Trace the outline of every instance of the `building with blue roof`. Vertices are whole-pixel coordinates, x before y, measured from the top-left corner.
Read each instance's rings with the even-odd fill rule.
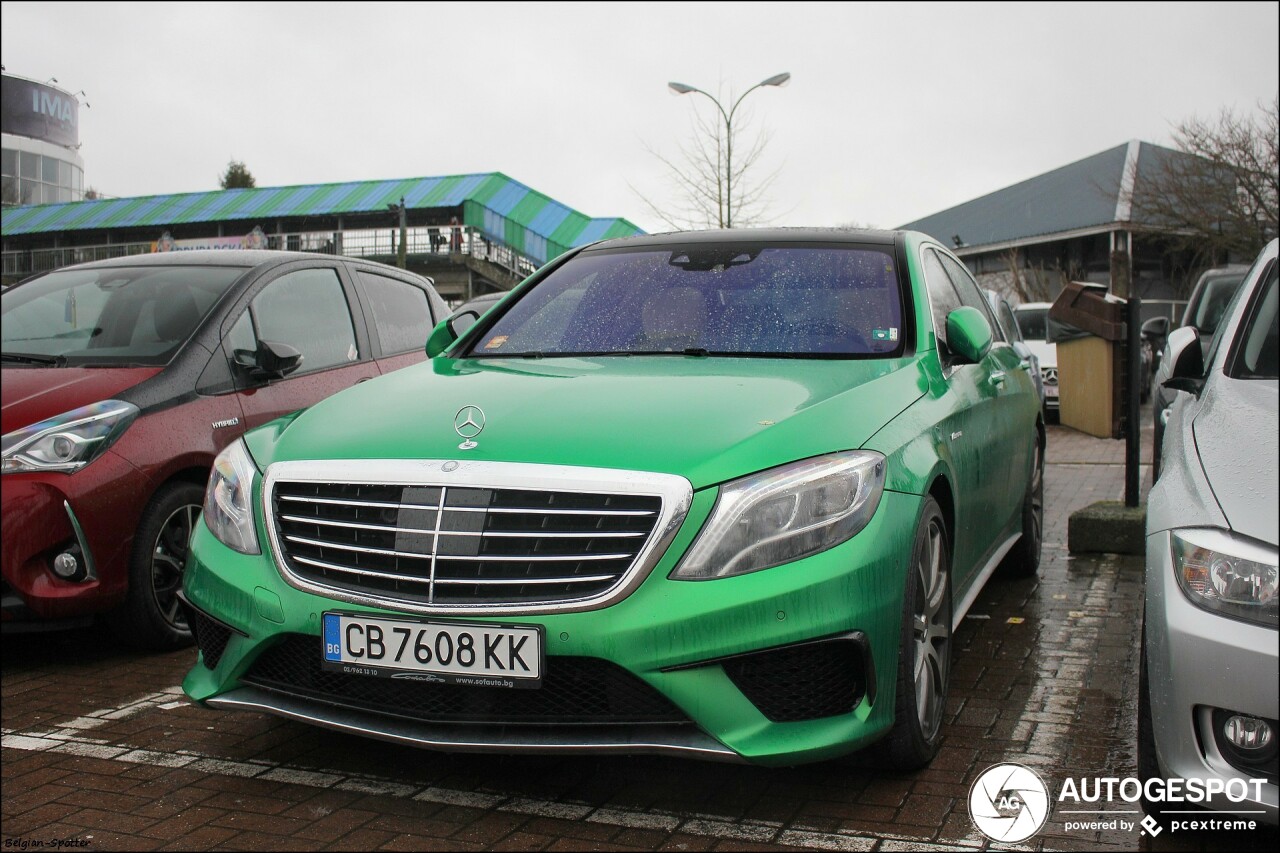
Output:
[[[1138,295],[1151,304],[1143,315],[1158,313],[1156,306],[1167,303],[1170,316],[1204,267],[1229,259],[1204,257],[1185,248],[1157,223],[1147,219],[1132,200],[1167,168],[1173,158],[1187,158],[1191,155],[1138,140],[1134,140],[904,225],[900,228],[923,231],[953,249],[985,285],[1023,302],[1054,300],[1065,281],[1087,281],[1110,284],[1112,251],[1128,251],[1132,265],[1132,278]]]

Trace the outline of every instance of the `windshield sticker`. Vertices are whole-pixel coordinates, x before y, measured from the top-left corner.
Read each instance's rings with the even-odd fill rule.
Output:
[[[898,341],[899,330],[895,327],[888,329],[873,329],[872,334],[873,340],[880,341]]]
[[[508,335],[499,335],[492,338],[486,343],[484,348],[487,350],[497,349],[502,347],[508,340]]]

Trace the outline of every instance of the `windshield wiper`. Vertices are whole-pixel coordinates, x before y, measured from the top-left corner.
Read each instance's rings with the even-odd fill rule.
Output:
[[[0,360],[7,361],[14,361],[24,363],[45,365],[59,367],[64,366],[67,362],[66,357],[61,355],[53,356],[11,352],[4,352],[0,354]]]
[[[709,350],[699,347],[689,347],[681,350],[628,351],[622,354],[637,356],[682,356],[707,357],[713,354]]]

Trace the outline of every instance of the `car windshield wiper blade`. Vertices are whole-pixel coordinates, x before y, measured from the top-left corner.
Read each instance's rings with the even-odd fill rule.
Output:
[[[713,352],[701,347],[689,347],[679,350],[661,350],[639,351],[629,351],[620,354],[643,356],[683,356],[706,357],[713,355],[723,355],[728,353]]]
[[[10,352],[4,352],[0,354],[0,360],[61,367],[67,363],[66,357],[61,355],[52,356],[48,355]]]

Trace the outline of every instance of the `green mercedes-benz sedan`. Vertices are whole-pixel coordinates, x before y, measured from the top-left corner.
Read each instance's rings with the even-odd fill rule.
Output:
[[[874,744],[898,768],[922,767],[935,755],[942,734],[954,630],[993,571],[1036,572],[1041,541],[1044,429],[1028,366],[1003,339],[971,274],[945,247],[919,233],[789,229],[677,233],[600,242],[566,254],[542,268],[481,317],[465,312],[431,331],[427,362],[364,383],[247,434],[218,457],[189,551],[183,597],[201,652],[183,685],[190,698],[211,707],[262,712],[415,746],[451,751],[660,753],[778,765],[833,758]]]

